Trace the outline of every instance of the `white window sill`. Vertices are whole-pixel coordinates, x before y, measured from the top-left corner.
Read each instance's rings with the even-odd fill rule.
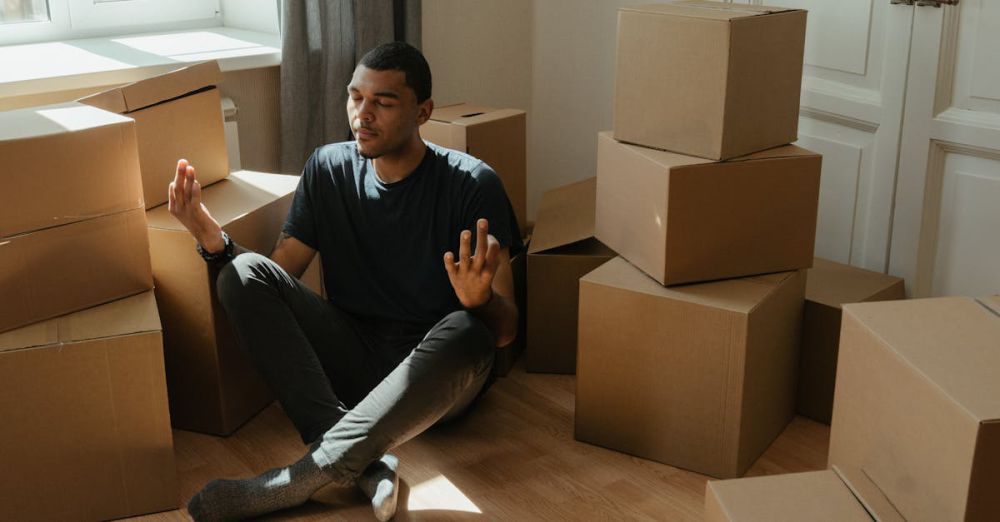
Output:
[[[189,63],[216,59],[223,71],[239,70],[279,65],[281,60],[279,35],[225,27],[213,27],[196,30],[137,34],[118,37],[105,37],[0,47],[0,99],[11,97],[93,87],[99,87],[136,81]]]

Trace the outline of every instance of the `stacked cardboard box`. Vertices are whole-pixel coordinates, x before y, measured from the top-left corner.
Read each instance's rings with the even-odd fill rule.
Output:
[[[160,325],[155,301],[151,290],[138,295],[0,334],[0,380],[3,384],[0,406],[4,427],[0,435],[0,519],[25,521],[114,519],[177,508],[178,503],[173,448],[167,404]]]
[[[218,88],[222,76],[216,62],[205,62],[86,97],[80,101],[134,118],[147,212],[152,269],[164,332],[164,341],[171,419],[174,427],[227,436],[273,400],[272,394],[237,343],[215,295],[215,272],[196,254],[194,238],[167,210],[167,186],[175,177],[177,159],[186,158],[194,165],[203,188],[203,202],[235,242],[264,255],[271,253],[289,208],[299,177],[241,171],[230,174],[225,142],[223,117]],[[312,285],[320,285],[318,256],[302,278]]]
[[[619,9],[619,34],[613,132],[598,135],[595,237],[621,256],[580,279],[577,367],[576,438],[717,477],[741,476],[793,418],[806,269],[812,264],[819,190],[820,155],[787,144],[795,139],[806,15],[803,10],[691,1]]]
[[[841,308],[843,304],[905,299],[904,281],[900,278],[845,265],[816,257],[812,267],[807,271],[806,300],[804,307],[797,401],[797,413],[829,425],[831,419],[841,320]]]
[[[995,520],[1000,512],[1000,398],[1000,297],[979,298],[947,297],[844,305],[830,443],[829,464],[860,468],[891,501],[903,517],[910,521]]]
[[[0,383],[0,418],[4,418],[0,456],[0,520],[105,520],[176,508],[177,503],[172,441],[167,408],[160,324],[151,290],[153,282],[133,119],[73,103],[0,113],[0,157],[4,158],[4,190],[0,191],[0,333]]]

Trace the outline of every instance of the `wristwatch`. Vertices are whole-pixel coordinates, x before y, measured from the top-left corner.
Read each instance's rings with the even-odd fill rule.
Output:
[[[224,242],[224,248],[222,251],[215,253],[208,252],[202,247],[200,243],[196,243],[196,249],[203,259],[210,263],[215,263],[228,262],[234,258],[234,243],[226,232],[223,231],[222,234]]]

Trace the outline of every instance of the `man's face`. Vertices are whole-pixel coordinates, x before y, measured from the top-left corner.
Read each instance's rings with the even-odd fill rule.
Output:
[[[402,150],[418,131],[419,126],[430,117],[430,99],[418,105],[415,93],[405,82],[405,73],[397,70],[378,71],[359,65],[355,70],[348,88],[347,113],[360,153],[366,158],[376,158]]]

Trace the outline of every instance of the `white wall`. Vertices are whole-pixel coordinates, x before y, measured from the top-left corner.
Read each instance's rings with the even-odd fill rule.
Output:
[[[533,221],[541,194],[548,189],[595,175],[597,132],[611,127],[617,16],[617,8],[622,5],[644,3],[649,0],[479,0],[472,2],[457,0],[423,0],[423,47],[435,76],[435,101],[439,104],[464,100],[498,107],[522,108],[528,111],[528,215]]]

